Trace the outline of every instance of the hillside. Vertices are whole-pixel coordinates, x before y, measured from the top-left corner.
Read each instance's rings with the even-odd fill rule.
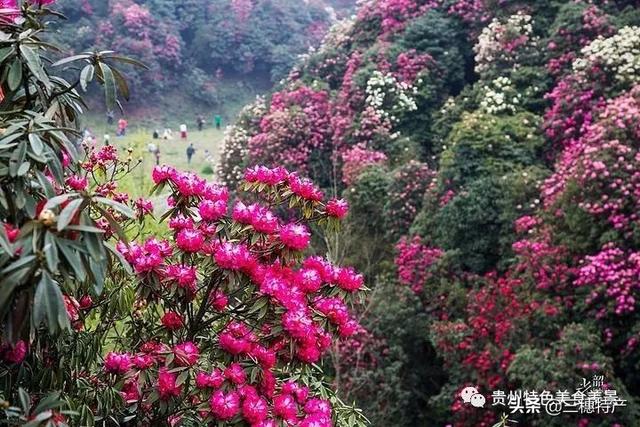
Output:
[[[366,273],[370,293],[361,311],[363,328],[355,338],[342,343],[326,361],[343,398],[357,401],[374,426],[493,426],[508,409],[501,404],[475,408],[458,397],[463,388],[474,385],[490,403],[493,391],[575,391],[582,381],[601,374],[607,387],[627,402],[614,413],[565,413],[555,416],[517,411],[509,417],[525,426],[637,426],[640,379],[638,375],[640,319],[638,315],[640,264],[639,180],[640,142],[640,15],[634,1],[412,0],[370,0],[359,3],[358,16],[335,24],[321,47],[295,68],[273,94],[246,107],[226,137],[219,177],[232,188],[238,185],[245,167],[257,164],[286,167],[319,182],[327,194],[347,198],[351,211],[341,240],[315,243],[318,248]]]
[[[300,3],[281,0],[190,0],[186,1],[160,0],[135,1],[131,0],[62,0],[57,2],[57,7],[69,19],[56,26],[57,33],[53,40],[62,45],[69,54],[98,49],[108,49],[140,60],[149,67],[148,71],[133,68],[126,70],[132,86],[132,103],[127,108],[127,115],[139,118],[162,115],[180,105],[185,111],[184,116],[193,117],[196,111],[216,111],[231,119],[239,107],[261,93],[270,90],[273,84],[283,78],[299,56],[318,44],[333,20],[346,13],[354,5],[352,1],[326,2],[322,0],[305,1]]]

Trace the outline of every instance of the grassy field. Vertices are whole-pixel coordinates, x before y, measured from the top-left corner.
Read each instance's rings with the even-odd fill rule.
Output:
[[[178,132],[174,128],[174,140],[152,139],[153,130],[130,124],[126,137],[115,137],[115,126],[109,128],[106,124],[101,125],[87,126],[96,137],[99,145],[103,144],[105,134],[109,134],[111,144],[117,146],[122,157],[126,157],[129,147],[133,150],[131,154],[134,159],[142,158],[142,162],[128,177],[118,184],[121,191],[126,191],[135,197],[147,196],[152,185],[151,180],[151,172],[156,163],[155,154],[148,152],[148,144],[153,143],[160,147],[160,164],[167,164],[181,170],[195,172],[209,180],[216,180],[214,172],[219,158],[224,132],[207,126],[203,131],[190,130],[186,140],[180,138]],[[193,144],[196,151],[190,164],[187,160],[186,151],[189,144]]]

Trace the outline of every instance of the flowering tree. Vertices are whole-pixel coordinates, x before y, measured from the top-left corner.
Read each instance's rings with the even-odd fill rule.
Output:
[[[45,65],[54,47],[39,39],[40,17],[52,13],[39,2],[25,2],[0,11],[0,43],[3,71],[0,81],[0,149],[0,212],[4,227],[0,227],[0,306],[2,339],[0,343],[0,396],[3,402],[1,417],[13,423],[34,425],[165,424],[194,425],[213,422],[230,425],[274,426],[283,423],[305,426],[360,425],[367,423],[359,410],[340,401],[323,383],[318,362],[337,336],[349,337],[359,327],[348,311],[363,286],[363,277],[350,267],[340,267],[323,258],[303,255],[311,240],[310,224],[334,230],[349,208],[343,200],[327,200],[311,182],[281,168],[256,167],[246,172],[244,188],[249,197],[229,207],[227,189],[165,166],[154,169],[155,191],[169,191],[168,235],[154,235],[148,228],[152,204],[144,199],[132,200],[118,189],[118,182],[137,165],[131,157],[121,160],[114,146],[94,147],[74,143],[82,99],[75,87],[85,88],[94,79],[103,84],[109,109],[129,90],[121,73],[110,62],[136,62],[107,52],[88,53],[60,60],[52,66],[83,65],[76,83],[70,84]]]

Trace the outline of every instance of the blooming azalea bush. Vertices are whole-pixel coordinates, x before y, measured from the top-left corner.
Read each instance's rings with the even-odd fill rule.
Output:
[[[519,12],[505,20],[496,18],[484,29],[478,38],[478,42],[474,47],[476,64],[475,68],[476,72],[482,75],[502,70],[510,70],[519,66],[530,51],[536,47],[537,40],[533,33],[532,16]]]
[[[640,328],[637,321],[637,188],[637,91],[633,75],[637,13],[628,1],[527,2],[516,0],[373,1],[364,2],[354,21],[316,53],[312,52],[288,79],[291,90],[303,85],[328,91],[330,132],[327,148],[333,151],[322,187],[341,190],[355,215],[348,217],[339,245],[349,263],[359,266],[375,286],[361,315],[362,329],[331,352],[332,375],[343,396],[357,397],[376,425],[508,425],[498,410],[482,410],[460,403],[459,390],[473,384],[489,399],[493,389],[573,390],[580,380],[598,373],[629,402],[626,411],[605,416],[561,416],[551,419],[533,414],[510,414],[523,425],[592,426],[633,425],[637,417]],[[385,154],[385,165],[370,165],[372,154],[340,163],[353,146]],[[361,169],[356,179],[343,182],[339,172]],[[309,107],[304,100],[286,105],[294,113]],[[417,108],[399,100],[403,92]]]
[[[0,49],[4,73],[0,74],[0,146],[5,154],[0,157],[0,218],[0,333],[0,417],[9,423],[35,425],[92,425],[96,424],[191,425],[213,422],[231,425],[274,426],[282,422],[301,426],[362,425],[367,422],[358,409],[341,401],[327,386],[320,373],[322,358],[338,337],[351,337],[360,327],[350,311],[364,285],[363,275],[310,253],[311,226],[335,231],[349,209],[344,199],[329,199],[309,180],[280,168],[252,167],[244,175],[245,196],[231,205],[227,188],[163,165],[153,170],[154,189],[168,196],[165,235],[146,227],[153,222],[153,205],[148,199],[133,199],[117,186],[141,161],[123,155],[113,146],[96,147],[87,142],[77,143],[77,122],[83,112],[80,92],[94,79],[103,84],[108,108],[114,108],[129,89],[115,62],[138,63],[110,52],[86,53],[54,62],[55,47],[38,38],[44,29],[38,17],[52,14],[41,2],[25,2],[0,11]],[[71,64],[80,67],[76,83],[69,83],[54,72]]]
[[[343,417],[356,416],[361,424],[363,419],[355,409],[349,409],[335,397],[328,398],[326,386],[317,378],[317,364],[333,341],[332,334],[348,337],[359,329],[348,308],[363,285],[363,277],[350,268],[336,266],[326,259],[300,256],[308,247],[311,235],[306,223],[314,222],[332,225],[346,214],[346,206],[339,200],[322,201],[322,193],[309,182],[283,169],[254,168],[246,171],[244,188],[265,201],[264,205],[238,201],[231,207],[226,188],[210,183],[194,175],[163,166],[154,169],[153,178],[158,187],[170,187],[170,209],[165,215],[172,231],[170,239],[149,238],[140,242],[118,242],[118,250],[136,272],[134,307],[136,311],[123,320],[124,331],[104,356],[103,372],[88,373],[99,384],[110,386],[122,396],[122,416],[134,416],[143,423],[166,418],[184,423],[215,421],[266,426],[282,421],[306,426],[339,424]],[[281,219],[273,213],[279,205],[300,211]]]

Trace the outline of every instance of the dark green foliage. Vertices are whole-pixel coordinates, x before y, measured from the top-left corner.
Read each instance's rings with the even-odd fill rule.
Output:
[[[438,390],[445,379],[442,363],[437,357],[434,350],[427,337],[428,318],[418,297],[406,288],[400,288],[389,278],[381,277],[376,284],[369,307],[369,314],[362,324],[373,336],[363,341],[371,354],[366,355],[374,362],[375,369],[358,369],[354,371],[352,393],[348,397],[364,403],[363,410],[368,415],[373,426],[389,426],[402,427],[434,425],[440,425],[446,421],[437,417],[440,412],[429,406],[427,398]],[[385,337],[382,342],[378,341],[380,337]]]
[[[523,113],[512,116],[494,116],[476,113],[463,116],[461,121],[455,125],[446,142],[446,150],[442,153],[440,164],[442,181],[449,185],[462,186],[484,176],[491,176],[500,177],[514,170],[514,167],[528,166],[537,163],[536,155],[542,146],[543,141],[537,129],[539,118],[535,115]]]
[[[429,54],[437,62],[437,70],[435,71],[444,82],[446,89],[450,94],[455,95],[461,91],[466,79],[471,73],[473,61],[472,46],[465,35],[459,23],[437,10],[430,10],[409,24],[397,42],[396,50],[403,51],[414,49],[419,52]]]

